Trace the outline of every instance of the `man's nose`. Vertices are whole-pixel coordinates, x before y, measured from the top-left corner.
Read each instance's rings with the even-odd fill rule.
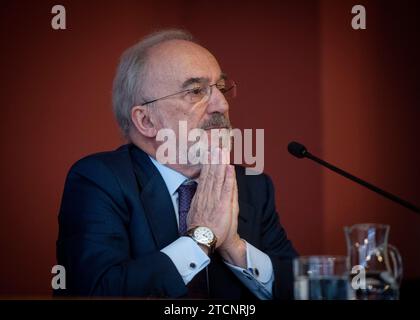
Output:
[[[207,111],[208,113],[212,113],[217,112],[223,114],[229,110],[229,105],[225,97],[220,91],[217,87],[213,87],[209,102],[207,107]]]

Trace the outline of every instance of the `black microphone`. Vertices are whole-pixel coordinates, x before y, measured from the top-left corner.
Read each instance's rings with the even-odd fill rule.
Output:
[[[308,158],[337,173],[379,194],[386,198],[395,202],[417,213],[420,213],[420,209],[414,205],[398,197],[371,184],[331,164],[315,156],[308,152],[305,146],[297,142],[289,142],[288,149],[289,153],[298,158]]]

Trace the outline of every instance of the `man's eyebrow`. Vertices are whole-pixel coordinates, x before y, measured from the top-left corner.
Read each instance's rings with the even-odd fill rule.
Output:
[[[182,87],[182,89],[186,89],[188,87],[193,84],[199,84],[209,82],[209,79],[204,77],[192,77],[183,82]],[[220,75],[219,80],[228,78],[226,74],[222,72]]]
[[[183,82],[182,87],[184,89],[188,87],[192,84],[200,83],[204,83],[210,81],[206,78],[202,77],[192,77]]]

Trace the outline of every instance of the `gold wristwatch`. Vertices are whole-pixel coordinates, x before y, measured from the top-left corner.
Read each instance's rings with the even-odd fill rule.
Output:
[[[217,239],[215,235],[210,228],[206,227],[198,226],[188,230],[186,235],[190,237],[198,244],[199,244],[203,245],[209,249],[209,254],[213,253],[216,246]]]

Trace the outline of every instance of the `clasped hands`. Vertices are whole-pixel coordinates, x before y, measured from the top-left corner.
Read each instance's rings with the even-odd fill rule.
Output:
[[[231,264],[244,268],[246,267],[246,244],[237,233],[239,208],[238,199],[238,193],[235,169],[233,165],[229,164],[229,150],[217,148],[211,151],[210,164],[203,164],[198,181],[197,189],[191,204],[187,220],[188,229],[198,226],[202,226],[210,228],[217,238],[216,249],[225,261]]]

